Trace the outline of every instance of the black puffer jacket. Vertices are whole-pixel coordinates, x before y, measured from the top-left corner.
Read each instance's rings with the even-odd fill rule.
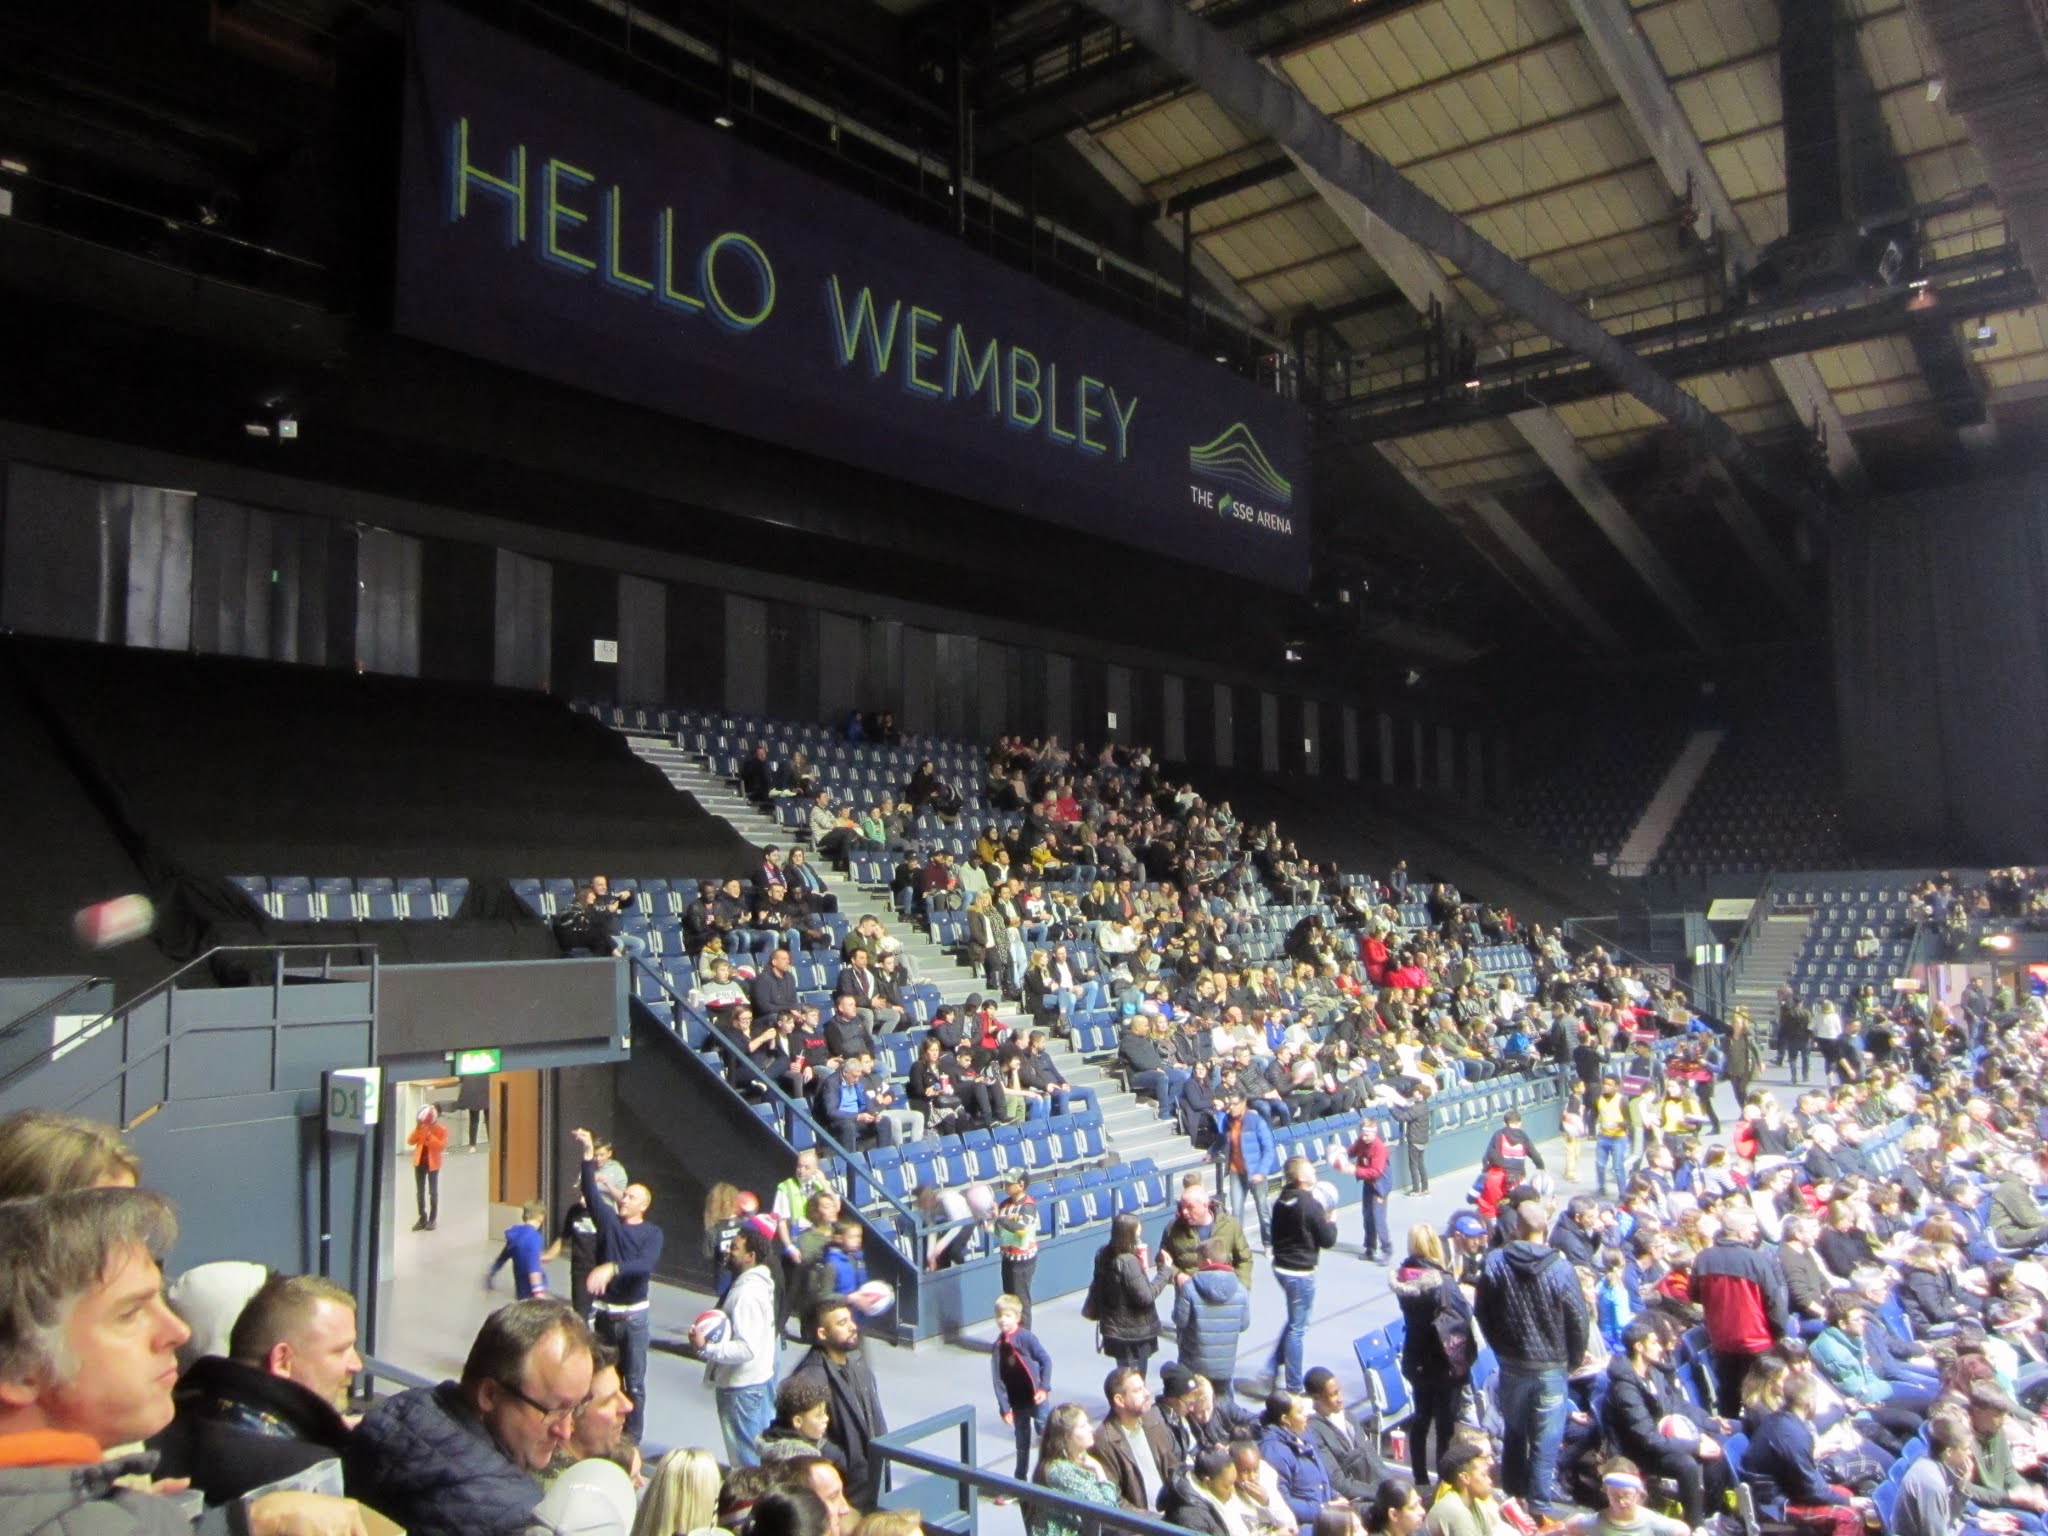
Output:
[[[1411,1256],[1398,1267],[1391,1282],[1405,1325],[1400,1364],[1402,1373],[1410,1382],[1446,1380],[1454,1373],[1443,1346],[1436,1321],[1445,1314],[1470,1327],[1471,1309],[1450,1271],[1430,1260]]]
[[[386,1515],[413,1536],[520,1536],[528,1527],[544,1493],[538,1481],[506,1457],[462,1398],[457,1383],[449,1380],[436,1387],[412,1389],[376,1406],[356,1429],[343,1456],[347,1493]]]
[[[1588,1318],[1584,1297],[1574,1270],[1561,1253],[1541,1242],[1524,1239],[1488,1254],[1475,1289],[1474,1316],[1502,1364],[1527,1368],[1573,1368],[1583,1359],[1587,1341]]]

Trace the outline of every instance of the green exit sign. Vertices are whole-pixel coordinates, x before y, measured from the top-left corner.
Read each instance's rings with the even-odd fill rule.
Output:
[[[456,1052],[454,1059],[454,1075],[462,1076],[495,1074],[501,1070],[501,1051],[497,1049],[473,1049]]]

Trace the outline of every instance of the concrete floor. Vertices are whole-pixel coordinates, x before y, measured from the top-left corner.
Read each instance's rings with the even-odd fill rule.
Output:
[[[381,1330],[379,1355],[402,1367],[434,1378],[457,1375],[471,1338],[484,1317],[510,1297],[508,1276],[487,1292],[481,1276],[500,1248],[502,1228],[517,1212],[485,1209],[486,1156],[451,1148],[443,1175],[441,1218],[436,1232],[397,1231],[394,1299]],[[986,1355],[994,1330],[991,1321],[954,1342],[930,1341],[911,1349],[877,1345],[869,1353],[890,1419],[897,1427],[965,1403],[978,1411],[977,1462],[1006,1471],[1015,1452],[991,1395]],[[1388,1285],[1390,1269],[1360,1257],[1358,1213],[1355,1205],[1339,1212],[1340,1245],[1323,1257],[1305,1363],[1336,1369],[1352,1402],[1364,1401],[1365,1382],[1352,1350],[1352,1339],[1390,1321],[1399,1311]],[[703,1446],[724,1459],[714,1410],[701,1365],[661,1349],[663,1340],[680,1340],[709,1297],[657,1284],[653,1305],[654,1351],[650,1357],[645,1445],[649,1453],[676,1446]],[[1077,1293],[1036,1303],[1034,1327],[1054,1362],[1054,1403],[1077,1400],[1100,1413],[1109,1361],[1093,1349],[1093,1326],[1078,1315],[1082,1297]],[[1405,1231],[1418,1220],[1440,1228],[1467,1200],[1476,1169],[1432,1169],[1431,1194],[1413,1199],[1397,1193],[1388,1204],[1398,1252],[1405,1251]],[[1284,1299],[1261,1258],[1253,1287],[1253,1320],[1240,1352],[1239,1377],[1264,1375],[1284,1317]],[[1548,1141],[1540,1147],[1563,1195],[1592,1190],[1593,1158],[1586,1145],[1577,1182],[1563,1181],[1562,1143]],[[982,1527],[996,1533],[1022,1527],[1017,1510],[983,1505]],[[387,1204],[404,1229],[411,1226],[413,1203],[409,1181]],[[1153,1377],[1174,1355],[1170,1326],[1153,1363]],[[567,1264],[550,1270],[559,1291],[567,1292]],[[1724,1090],[1719,1101],[1727,1125],[1733,1094]],[[801,1351],[785,1346],[784,1369],[794,1365]]]

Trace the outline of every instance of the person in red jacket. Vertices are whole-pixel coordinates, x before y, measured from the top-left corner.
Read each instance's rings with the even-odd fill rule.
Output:
[[[438,1214],[439,1176],[450,1132],[440,1122],[436,1107],[428,1103],[419,1110],[415,1127],[406,1140],[412,1149],[418,1216],[413,1230],[436,1230]]]
[[[1385,1263],[1391,1260],[1392,1246],[1386,1211],[1386,1202],[1390,1187],[1390,1152],[1376,1121],[1368,1115],[1361,1119],[1357,1135],[1347,1154],[1360,1183],[1363,1230],[1362,1257],[1371,1262]]]
[[[1741,1388],[1752,1362],[1793,1332],[1786,1279],[1775,1256],[1756,1247],[1759,1226],[1755,1211],[1737,1202],[1724,1208],[1722,1230],[1714,1243],[1695,1257],[1690,1280],[1690,1298],[1701,1307],[1712,1353],[1717,1392],[1717,1412],[1731,1419],[1741,1414]]]

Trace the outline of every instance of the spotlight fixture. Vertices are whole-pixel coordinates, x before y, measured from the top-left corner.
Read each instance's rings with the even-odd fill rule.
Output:
[[[1305,653],[1301,645],[1291,643],[1284,648],[1284,659],[1287,663],[1296,664],[1303,662],[1305,658]]]
[[[1219,364],[1227,364],[1229,360],[1227,354],[1220,353],[1215,355],[1215,361]]]
[[[276,424],[276,435],[282,441],[292,441],[297,439],[299,434],[299,426],[295,416],[290,414],[284,414],[279,417]]]
[[[273,434],[272,424],[266,421],[252,418],[244,422],[243,427],[245,434],[253,438],[270,438]]]
[[[1982,948],[2002,953],[2011,950],[2015,944],[2014,936],[2009,932],[1995,932],[1983,936],[1979,941]]]
[[[1996,344],[1998,338],[1997,332],[1985,318],[1979,322],[1972,333],[1969,344],[1972,348],[1981,349],[1990,347]]]
[[[1926,84],[1926,98],[1929,103],[1937,102],[1942,98],[1945,88],[1945,83],[1943,79],[1937,76],[1929,79]]]
[[[1939,307],[1939,298],[1936,292],[1923,281],[1913,284],[1914,292],[1907,306],[1908,313],[1923,313],[1931,311]]]
[[[1464,387],[1469,391],[1478,391],[1482,386],[1482,380],[1476,375],[1465,380]]]
[[[722,129],[731,130],[735,125],[735,121],[729,114],[721,113],[713,118],[714,125]]]

